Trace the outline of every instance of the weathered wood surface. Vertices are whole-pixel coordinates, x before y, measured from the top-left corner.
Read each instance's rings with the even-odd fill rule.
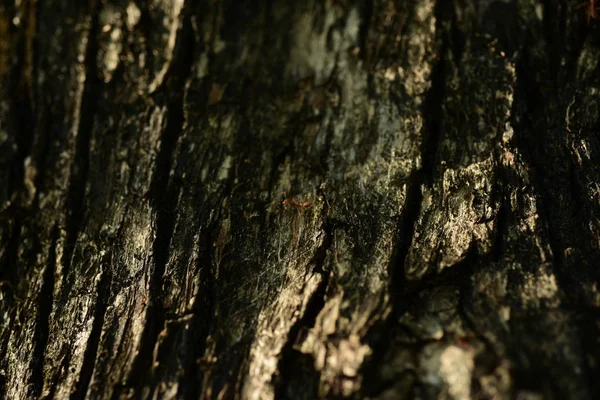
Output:
[[[495,0],[318,0],[296,1],[220,0],[68,1],[3,0],[0,9],[0,394],[8,399],[233,398],[359,398],[486,399],[591,398],[599,389],[600,291],[599,28],[574,1]]]

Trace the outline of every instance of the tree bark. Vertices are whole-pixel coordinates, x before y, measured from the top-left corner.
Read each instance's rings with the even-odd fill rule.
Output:
[[[600,258],[599,23],[586,17],[591,11],[567,0],[311,0],[292,2],[281,0],[84,0],[4,0],[0,6],[0,391],[5,399],[248,398],[591,399],[600,389]]]

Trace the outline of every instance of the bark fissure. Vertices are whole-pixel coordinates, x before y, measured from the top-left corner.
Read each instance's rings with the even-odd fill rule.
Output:
[[[53,380],[55,381],[51,382],[51,386],[43,392],[47,395],[43,397],[40,397],[44,400],[48,400],[56,398],[55,397],[56,392],[59,383],[58,380]],[[69,354],[67,354],[63,359],[58,369],[59,372],[63,372],[66,371],[69,366],[69,365],[71,358]]]
[[[99,75],[97,64],[97,56],[99,48],[97,37],[99,30],[99,22],[97,4],[93,0],[91,8],[91,18],[89,31],[87,35],[87,43],[84,63],[85,67],[85,80],[80,109],[78,112],[80,117],[74,153],[74,159],[69,178],[69,184],[66,197],[66,216],[65,225],[66,237],[64,263],[64,277],[68,275],[79,232],[82,227],[85,214],[85,199],[87,180],[90,164],[90,148],[99,99],[102,92],[102,81]]]
[[[9,93],[12,95],[10,99],[14,116],[12,120],[15,126],[15,132],[14,136],[16,147],[16,157],[12,165],[13,173],[7,183],[9,195],[16,192],[21,188],[25,174],[25,160],[31,154],[35,133],[35,103],[33,84],[35,71],[34,49],[36,41],[35,34],[35,18],[27,18],[22,26],[17,45],[17,61],[12,70],[9,77]],[[36,10],[35,1],[24,1],[19,12],[31,16],[35,16]]]
[[[369,58],[368,45],[367,47],[369,33],[371,25],[371,21],[373,13],[374,4],[374,0],[364,0],[364,5],[363,3],[364,10],[360,26],[359,35],[359,45],[360,51],[364,58],[364,59],[368,60]]]
[[[449,47],[452,51],[454,63],[460,68],[463,54],[465,50],[466,43],[466,39],[458,24],[456,12],[456,6],[453,1],[448,1],[451,10],[450,15],[451,24],[450,28],[449,37],[450,46]],[[442,51],[442,57],[444,54]]]
[[[93,316],[92,327],[87,342],[77,384],[76,389],[71,396],[71,400],[79,400],[88,397],[88,391],[96,363],[105,317],[111,294],[112,277],[113,271],[111,271],[112,253],[107,253],[101,261],[101,273],[98,283],[98,287],[95,306]]]
[[[59,237],[59,230],[56,224],[52,231],[52,241],[46,266],[43,275],[43,281],[38,300],[39,313],[34,338],[35,344],[34,353],[31,360],[31,388],[32,396],[37,397],[41,395],[44,381],[43,368],[45,360],[45,351],[49,335],[49,319],[52,311],[56,266],[56,249]]]
[[[562,56],[565,51],[565,36],[556,32],[566,32],[567,11],[566,1],[562,0],[543,0],[542,4],[544,12],[544,31],[546,44],[548,76],[549,85],[558,85],[562,84],[562,74],[563,70],[561,66]]]
[[[18,276],[18,268],[15,268],[19,259],[18,251],[20,243],[22,228],[22,217],[17,213],[12,222],[12,227],[10,223],[6,224],[10,229],[6,242],[0,270],[0,283],[2,286],[2,290],[6,292],[8,290],[12,295],[11,303],[19,294],[17,290]]]
[[[16,52],[14,64],[7,73],[8,81],[6,85],[9,97],[6,102],[11,114],[0,113],[0,118],[7,117],[5,121],[0,121],[0,134],[4,127],[12,140],[0,141],[0,147],[7,147],[14,143],[14,154],[10,164],[6,185],[7,202],[0,205],[0,214],[1,222],[6,228],[0,227],[9,230],[0,262],[0,283],[2,291],[12,291],[12,297],[17,296],[16,290],[18,279],[17,271],[18,251],[23,221],[26,210],[22,210],[22,202],[24,195],[25,162],[31,154],[35,137],[36,122],[35,98],[33,82],[36,67],[34,50],[36,42],[36,21],[35,14],[37,10],[33,1],[25,1],[14,11],[33,18],[26,18],[18,29],[15,47]],[[6,10],[6,18],[12,14]]]
[[[176,182],[169,179],[172,168],[174,154],[177,142],[183,130],[185,122],[183,89],[192,70],[195,44],[190,19],[186,16],[182,28],[178,35],[178,50],[174,58],[172,66],[172,75],[154,95],[158,102],[161,96],[167,96],[167,123],[161,136],[160,147],[157,157],[150,188],[150,201],[156,212],[156,234],[153,244],[153,266],[149,284],[148,307],[146,324],[142,335],[139,354],[129,376],[127,384],[134,386],[142,384],[150,384],[152,356],[166,317],[162,302],[163,275],[168,261],[175,220],[176,196],[178,190]],[[167,93],[162,91],[168,89]]]
[[[495,262],[499,262],[505,253],[506,249],[506,237],[509,224],[509,220],[510,214],[508,210],[510,206],[503,189],[499,187],[496,192],[496,197],[499,198],[499,206],[497,214],[495,217],[496,224],[495,225],[495,237],[491,247],[490,254]],[[504,169],[499,166],[499,181],[503,188],[507,183],[505,176]]]
[[[316,273],[321,274],[322,278],[307,304],[303,315],[294,324],[289,331],[287,343],[283,346],[283,350],[278,363],[278,375],[275,381],[275,392],[277,398],[286,398],[286,390],[294,373],[294,369],[299,363],[299,358],[304,356],[295,346],[299,339],[300,334],[305,330],[313,328],[319,314],[325,305],[330,279],[330,273],[324,268],[328,251],[333,247],[335,227],[327,220],[326,211],[323,212],[324,218],[323,231],[325,236],[321,245],[317,250],[314,257],[313,262],[314,267],[308,273]],[[328,208],[324,206],[324,211]]]
[[[409,282],[406,277],[405,264],[413,239],[421,211],[424,186],[431,187],[435,179],[437,151],[442,134],[443,120],[443,104],[446,94],[446,58],[450,43],[445,30],[448,2],[438,1],[435,6],[436,24],[436,31],[439,36],[437,45],[439,52],[431,73],[431,86],[426,94],[422,109],[425,129],[419,152],[422,163],[420,168],[409,175],[404,206],[399,221],[396,235],[395,244],[390,263],[390,288],[392,299],[392,311],[386,321],[381,326],[381,333],[372,335],[373,355],[363,366],[363,373],[368,380],[361,393],[369,395],[379,395],[385,391],[387,385],[393,386],[392,382],[382,384],[374,367],[385,363],[390,344],[396,338],[400,329],[399,320],[411,307],[413,296],[423,289],[438,284],[450,284],[449,275],[455,274],[455,268],[447,269],[417,282]]]
[[[211,250],[212,245],[215,241],[215,233],[218,225],[214,222],[208,227],[202,247],[198,250],[202,253],[198,260],[201,287],[198,291],[202,301],[196,301],[193,317],[190,330],[193,332],[192,337],[197,338],[196,342],[192,344],[192,348],[189,350],[186,362],[186,370],[182,381],[188,386],[180,388],[179,392],[184,399],[199,399],[202,391],[202,370],[203,366],[197,361],[202,359],[206,350],[208,337],[213,326],[215,306],[214,270],[213,272],[214,258]]]
[[[524,151],[524,155],[527,159],[532,170],[533,180],[540,199],[540,214],[546,227],[555,271],[560,278],[562,274],[564,264],[562,246],[558,233],[554,230],[550,201],[551,193],[546,184],[546,172],[544,167],[546,160],[539,156],[541,150],[537,149],[534,135],[535,131],[531,118],[536,111],[536,102],[530,98],[532,93],[538,93],[537,89],[533,84],[536,80],[531,71],[531,66],[527,64],[528,53],[524,50],[516,66],[515,103],[516,112],[514,126],[517,137]],[[548,128],[544,121],[540,121],[545,132]]]
[[[400,222],[398,226],[397,235],[396,248],[390,264],[391,268],[390,276],[391,280],[391,290],[394,300],[394,310],[397,312],[405,307],[400,300],[405,296],[406,288],[405,262],[410,248],[421,207],[422,198],[421,185],[421,180],[418,172],[413,172],[410,177],[405,203],[404,209],[400,217]]]
[[[424,185],[432,186],[436,169],[435,161],[437,156],[437,150],[442,131],[443,115],[443,104],[446,93],[445,59],[448,47],[448,40],[444,32],[442,16],[444,2],[437,1],[435,13],[438,17],[436,24],[436,30],[441,36],[440,55],[432,70],[431,77],[431,87],[426,95],[423,110],[426,130],[421,146],[420,154],[422,161],[421,168],[412,172],[409,178],[406,193],[405,207],[401,214],[397,232],[396,247],[392,260],[390,273],[392,294],[397,301],[403,297],[406,289],[405,263],[415,232],[416,224],[420,215],[423,196],[422,190]],[[395,306],[396,311],[401,310],[404,306],[396,301]]]

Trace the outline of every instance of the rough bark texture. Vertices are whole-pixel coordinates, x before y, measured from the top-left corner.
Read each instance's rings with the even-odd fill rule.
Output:
[[[586,23],[586,11],[573,0],[302,0],[103,0],[3,0],[0,6],[0,394],[8,399],[263,398],[585,399],[600,391],[600,181],[599,22]]]

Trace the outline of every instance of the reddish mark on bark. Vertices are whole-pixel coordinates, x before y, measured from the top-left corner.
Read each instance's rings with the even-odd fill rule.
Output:
[[[203,357],[197,360],[197,363],[202,366],[210,366],[216,364],[218,360],[216,356],[203,356]]]
[[[313,204],[309,202],[302,202],[300,203],[293,200],[293,199],[288,198],[284,200],[282,204],[285,206],[288,205],[297,209],[303,209],[310,208]]]
[[[598,19],[599,17],[598,10],[599,12],[600,6],[599,8],[596,0],[588,0],[583,3],[582,3],[577,6],[578,10],[580,8],[586,7],[586,16],[588,24],[590,23],[591,19]]]
[[[475,338],[472,334],[468,334],[462,337],[458,336],[455,337],[455,343],[464,350],[469,351],[473,350],[473,346],[470,342]]]
[[[309,201],[298,202],[293,199],[289,198],[288,198],[284,200],[282,204],[285,206],[289,206],[294,208],[298,210],[300,210],[312,207],[312,203],[308,202]],[[283,194],[285,197],[285,191]]]

